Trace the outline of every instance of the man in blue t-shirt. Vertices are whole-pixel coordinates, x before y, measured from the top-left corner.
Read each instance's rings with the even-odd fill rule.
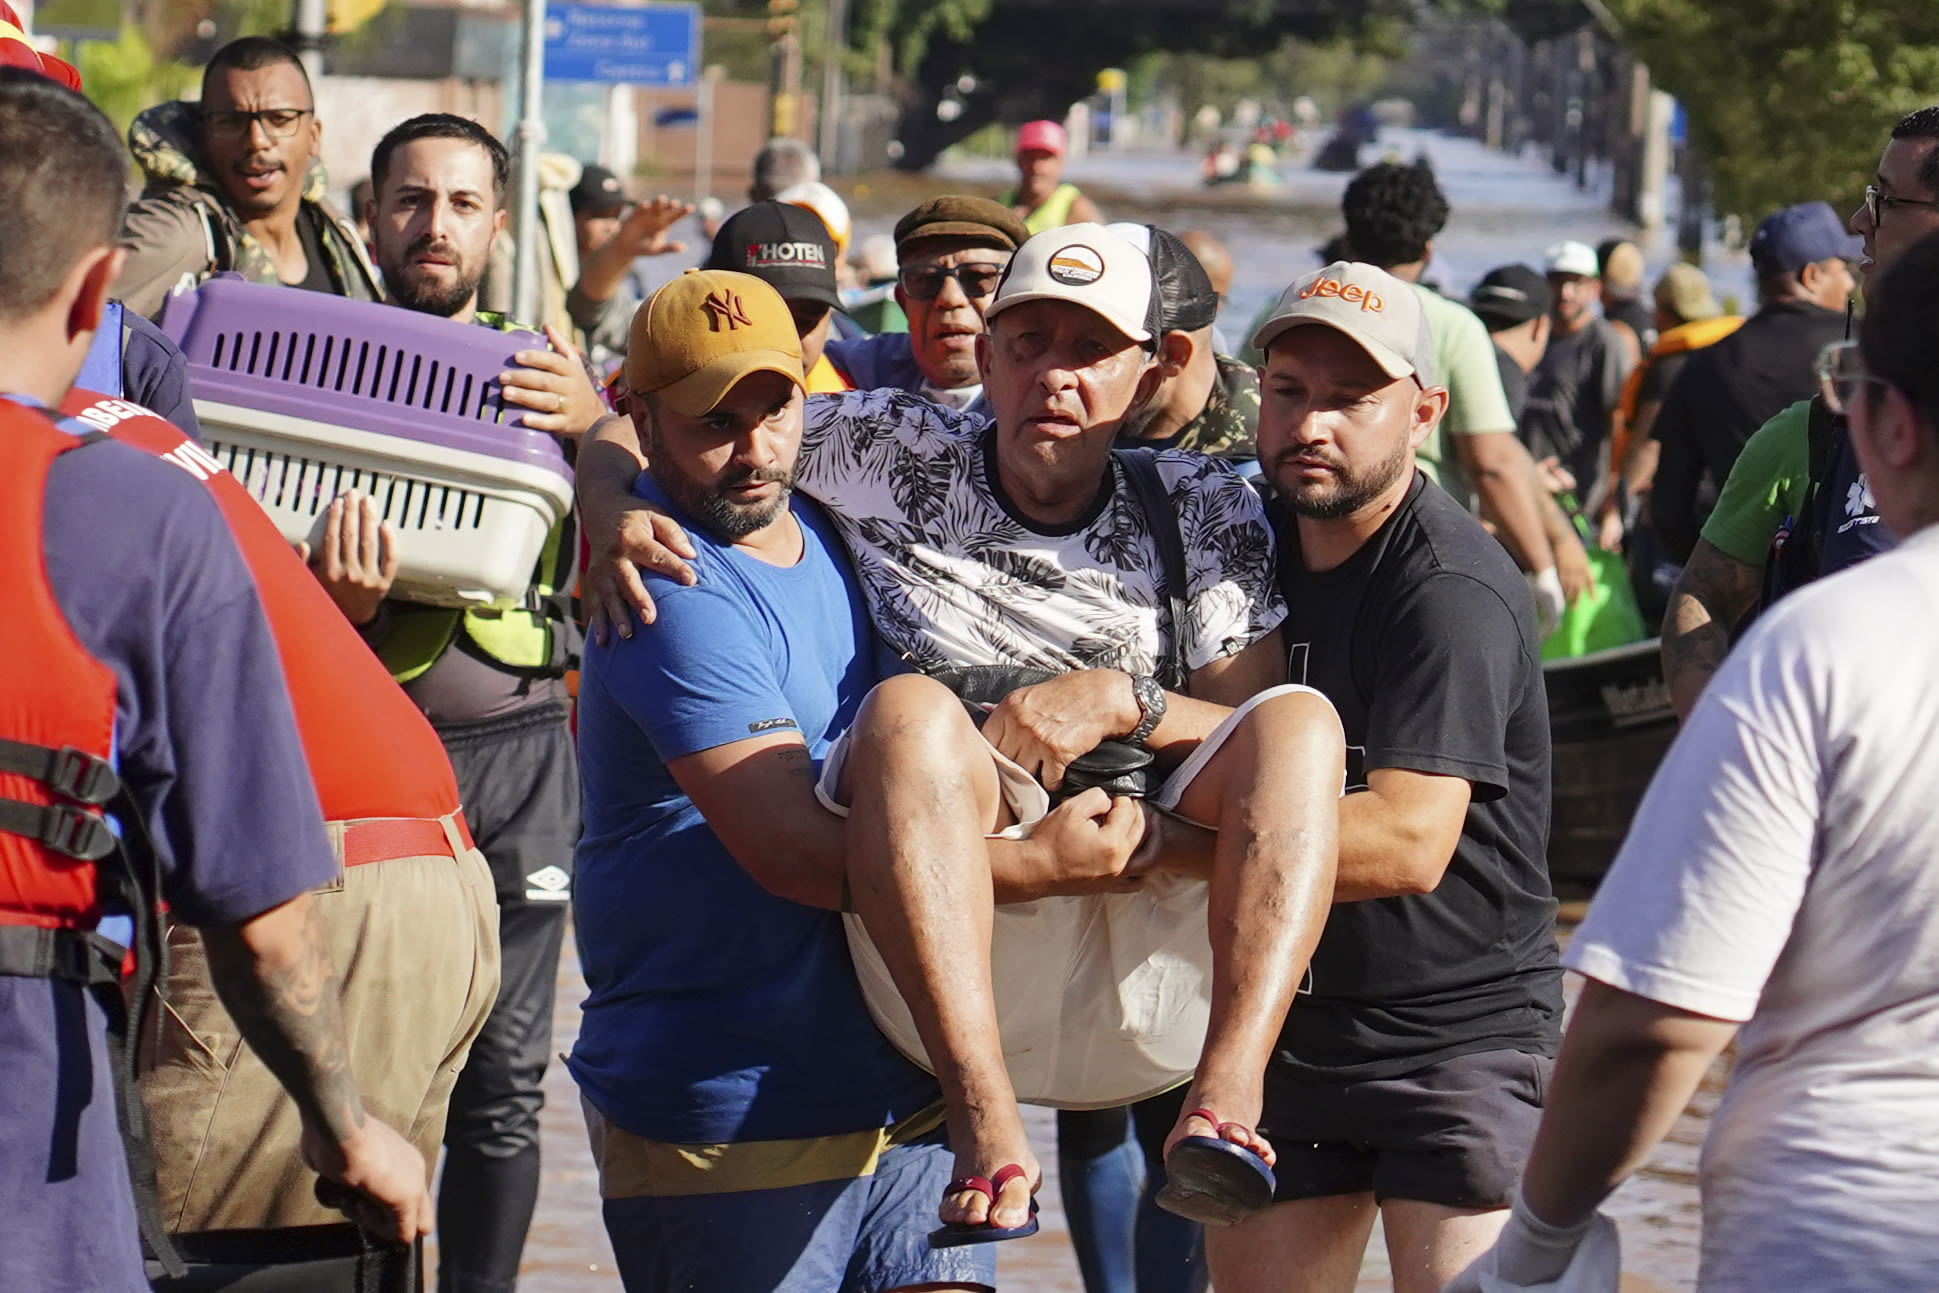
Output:
[[[202,928],[213,977],[242,1034],[291,1092],[303,1117],[305,1158],[324,1176],[357,1191],[348,1210],[380,1233],[409,1240],[429,1231],[431,1212],[423,1158],[389,1127],[366,1115],[345,1061],[337,976],[308,892],[337,875],[255,584],[208,492],[171,464],[118,444],[92,444],[58,455],[45,475],[38,546],[9,532],[0,560],[12,587],[31,597],[38,581],[53,603],[18,607],[14,643],[39,641],[23,624],[52,613],[71,635],[74,654],[95,660],[113,680],[113,762],[128,799],[121,826],[141,825],[152,846],[173,918]],[[9,837],[0,900],[0,1216],[0,1285],[25,1289],[147,1290],[133,1191],[117,1127],[107,1034],[115,984],[79,973],[79,931],[49,932],[61,966],[38,974],[17,955],[44,853]],[[27,72],[0,69],[0,229],[9,230],[9,253],[0,263],[0,454],[13,474],[40,460],[28,452],[81,368],[123,254],[112,244],[121,221],[127,163],[112,126],[81,97]],[[0,734],[20,738],[48,705],[81,703],[78,697],[39,698],[17,672],[0,677]],[[13,498],[0,514],[17,522],[32,503]]]
[[[822,760],[879,678],[867,608],[827,518],[792,489],[803,424],[799,343],[786,303],[763,281],[727,271],[694,272],[661,289],[635,316],[627,364],[633,419],[652,463],[636,492],[678,518],[693,537],[698,583],[651,577],[657,629],[589,648],[579,704],[586,824],[577,859],[575,916],[590,995],[570,1066],[582,1088],[609,1232],[630,1291],[854,1293],[995,1287],[990,1248],[929,1245],[951,1166],[936,1083],[894,1049],[872,1021],[856,979],[840,912],[846,904],[845,822],[815,798]],[[1000,900],[1007,875],[1121,866],[1138,837],[1100,791],[1073,799],[1029,840],[1003,843],[1014,866],[997,868]]]

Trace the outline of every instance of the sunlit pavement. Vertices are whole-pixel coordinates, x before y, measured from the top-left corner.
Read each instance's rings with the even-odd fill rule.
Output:
[[[600,1216],[596,1177],[587,1147],[575,1086],[557,1058],[547,1071],[543,1130],[544,1174],[537,1214],[528,1242],[520,1285],[521,1293],[590,1293],[621,1288]],[[1696,1147],[1721,1087],[1721,1070],[1712,1073],[1691,1114],[1679,1120],[1671,1141],[1654,1156],[1645,1172],[1615,1196],[1606,1207],[1621,1225],[1625,1260],[1624,1293],[1672,1293],[1694,1287],[1697,1230]],[[1026,1109],[1026,1124],[1047,1176],[1040,1195],[1042,1229],[1038,1237],[1005,1245],[998,1270],[1003,1293],[1083,1293],[1057,1189],[1052,1115],[1044,1109]],[[570,939],[560,969],[554,1029],[554,1056],[569,1050],[577,1030],[584,987]],[[1365,1293],[1390,1289],[1385,1257],[1376,1232],[1358,1288]]]

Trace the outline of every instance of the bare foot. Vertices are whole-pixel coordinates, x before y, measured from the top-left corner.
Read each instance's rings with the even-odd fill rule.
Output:
[[[987,1181],[1008,1164],[1018,1164],[1024,1173],[1005,1184],[994,1204],[981,1190],[962,1190],[945,1194],[938,1215],[945,1224],[980,1225],[987,1223],[1000,1230],[1026,1226],[1030,1216],[1030,1202],[1042,1182],[1042,1168],[1030,1150],[1015,1104],[1010,1104],[1007,1117],[981,1116],[972,1111],[960,1120],[953,1114],[950,1119],[950,1140],[956,1149],[954,1179],[977,1177]]]

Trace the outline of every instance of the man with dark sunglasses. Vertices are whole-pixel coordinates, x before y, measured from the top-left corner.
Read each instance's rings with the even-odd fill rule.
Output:
[[[1664,673],[1678,716],[1687,718],[1706,684],[1721,666],[1736,632],[1751,613],[1811,579],[1842,569],[1891,546],[1892,537],[1878,521],[1869,485],[1850,445],[1843,420],[1820,398],[1794,404],[1765,423],[1742,448],[1673,592],[1661,635]],[[1860,240],[1859,283],[1869,293],[1887,266],[1923,237],[1939,229],[1939,105],[1909,113],[1893,127],[1861,206],[1851,216],[1850,229]]]
[[[205,69],[199,103],[169,102],[143,112],[129,130],[130,148],[146,174],[146,191],[126,214],[121,238],[129,253],[113,294],[141,315],[157,316],[170,293],[224,271],[239,272],[251,281],[292,286],[366,300],[381,299],[378,283],[353,225],[324,198],[327,182],[319,161],[321,132],[307,75],[291,50],[268,37],[245,37],[218,50]]]
[[[899,268],[894,297],[908,319],[908,331],[829,343],[827,357],[857,390],[897,389],[920,395],[957,410],[977,406],[983,390],[975,359],[976,338],[985,331],[984,314],[1013,253],[1030,235],[1019,217],[1002,205],[980,197],[950,195],[928,200],[903,217],[894,230]]]

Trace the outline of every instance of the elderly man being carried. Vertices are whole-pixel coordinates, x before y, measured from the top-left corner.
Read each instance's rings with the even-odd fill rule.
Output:
[[[819,768],[801,767],[824,806],[845,815],[851,945],[872,1010],[888,1036],[939,1076],[959,1175],[942,1201],[940,1244],[1028,1234],[1039,1169],[1027,1146],[1016,1098],[1077,1107],[1121,1103],[1194,1081],[1168,1146],[1169,1204],[1197,1219],[1228,1223],[1270,1199],[1272,1150],[1256,1133],[1265,1065],[1332,902],[1344,750],[1339,721],[1321,695],[1285,683],[1273,537],[1256,494],[1225,464],[1196,454],[1112,449],[1119,426],[1156,388],[1157,301],[1149,259],[1104,227],[1078,224],[1028,241],[997,291],[977,354],[993,424],[895,390],[808,399],[796,485],[823,505],[853,559],[877,635],[918,672],[883,681]],[[627,557],[681,577],[686,538],[626,492],[640,465],[633,427],[609,421],[581,459],[581,495],[601,571],[589,596],[600,625],[628,635],[652,611]],[[1031,877],[1001,873],[1031,855],[989,843],[1025,835],[1085,772],[1144,805],[1092,796],[1099,817],[1140,811],[1143,843],[1131,864],[1078,892],[1060,873],[1033,901],[997,907],[994,898],[1031,892]]]

